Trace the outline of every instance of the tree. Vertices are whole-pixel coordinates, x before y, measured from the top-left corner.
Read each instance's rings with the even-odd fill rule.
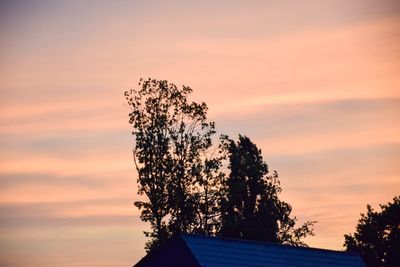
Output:
[[[380,205],[381,211],[374,211],[370,205],[367,205],[367,213],[361,215],[354,234],[346,234],[344,245],[347,251],[351,251],[359,253],[368,266],[374,267],[377,266],[392,266],[390,267],[400,266],[400,196],[395,196],[392,201],[385,205]]]
[[[269,175],[267,164],[263,161],[260,150],[246,137],[240,136],[237,144],[226,136],[222,137],[220,145],[215,149],[212,142],[216,124],[207,120],[207,104],[191,102],[187,99],[193,90],[185,85],[180,88],[164,80],[140,79],[138,90],[132,89],[124,93],[131,111],[129,115],[135,141],[133,152],[134,163],[138,174],[138,194],[145,196],[144,200],[133,203],[141,212],[140,218],[150,224],[152,230],[144,233],[149,239],[146,245],[146,251],[152,251],[163,245],[169,237],[181,232],[229,236],[300,245],[305,245],[300,239],[312,233],[313,222],[308,222],[299,228],[295,228],[296,218],[290,217],[291,205],[278,199],[278,195],[281,191],[277,173]],[[230,175],[221,170],[228,155]]]
[[[153,250],[164,244],[168,237],[180,232],[192,232],[207,233],[214,228],[215,220],[215,195],[218,191],[218,170],[220,166],[220,160],[209,154],[212,147],[212,136],[215,132],[214,122],[207,122],[207,105],[203,103],[189,102],[187,98],[193,90],[186,86],[179,88],[175,85],[164,80],[146,79],[139,82],[139,90],[132,89],[124,93],[128,104],[131,109],[129,122],[133,125],[133,135],[135,139],[135,146],[133,150],[134,161],[138,174],[138,194],[147,196],[147,201],[137,201],[133,204],[141,210],[141,219],[151,224],[151,232],[145,232],[146,236],[151,238],[146,245],[147,251]]]
[[[278,196],[282,190],[278,179],[278,175],[276,171],[269,175],[268,166],[262,158],[261,152],[253,142],[247,137],[239,135],[239,140],[237,143],[226,136],[222,137],[221,147],[226,153],[229,160],[229,165],[230,173],[224,183],[225,195],[221,200],[221,228],[219,234],[223,236],[249,239],[281,243],[289,243],[295,245],[306,245],[301,239],[309,235],[313,235],[313,231],[312,227],[315,222],[307,222],[299,228],[295,228],[296,221],[296,217],[292,218],[290,215],[292,208],[288,203],[280,200]]]

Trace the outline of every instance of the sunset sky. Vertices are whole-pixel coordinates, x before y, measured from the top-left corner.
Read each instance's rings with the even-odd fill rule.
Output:
[[[378,204],[390,201],[400,190],[400,2],[386,0],[216,1],[31,1],[0,1],[0,266],[81,267],[131,266],[145,255],[143,230],[149,227],[138,219],[139,212],[132,204],[138,198],[135,172],[132,159],[133,138],[123,91],[136,87],[140,77],[162,79],[193,88],[192,100],[206,102],[209,107],[209,118],[215,121],[218,131],[236,138],[239,133],[248,136],[259,146],[271,170],[278,170],[283,190],[281,198],[293,205],[293,213],[301,222],[316,219],[315,236],[307,240],[309,246],[341,250],[344,239],[342,235],[353,231],[361,212],[365,212],[367,203],[378,209]]]

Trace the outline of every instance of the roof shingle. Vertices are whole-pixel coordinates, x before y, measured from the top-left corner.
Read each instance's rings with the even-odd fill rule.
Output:
[[[366,267],[359,255],[345,252],[294,246],[262,242],[237,239],[223,238],[189,234],[182,234],[171,240],[164,248],[147,255],[134,266],[142,267],[151,266],[163,266],[174,267],[181,266],[210,267],[224,267],[230,266],[237,267],[241,266],[245,267],[281,267],[285,266],[310,267]]]
[[[309,248],[269,243],[234,239],[213,237],[187,234],[183,234],[182,237],[198,262],[200,266],[204,267],[225,266],[277,266],[318,266],[335,267],[342,266],[357,267],[366,266],[357,254],[329,250]]]

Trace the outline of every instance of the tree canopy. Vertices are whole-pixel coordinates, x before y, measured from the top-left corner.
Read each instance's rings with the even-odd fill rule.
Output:
[[[225,193],[222,197],[221,202],[221,228],[220,233],[222,236],[283,243],[287,243],[295,245],[306,245],[302,240],[303,237],[314,234],[312,227],[315,222],[308,221],[299,228],[295,228],[296,218],[290,216],[292,209],[289,204],[279,199],[279,195],[282,191],[276,170],[270,175],[267,164],[263,159],[261,151],[248,137],[239,135],[239,140],[236,142],[225,135],[222,139],[223,149],[227,152],[229,159],[229,166],[230,172],[228,178],[224,184]]]
[[[367,205],[367,214],[361,214],[361,217],[358,222],[355,233],[345,235],[345,239],[344,246],[347,251],[351,251],[359,253],[367,264],[368,266],[372,267],[385,266],[390,267],[400,266],[400,196],[395,196],[392,202],[380,206],[381,211],[374,211],[370,205]]]
[[[133,152],[134,162],[138,175],[138,193],[145,196],[145,200],[133,203],[141,212],[141,219],[151,224],[151,231],[144,233],[149,239],[146,245],[146,250],[151,251],[163,245],[169,237],[181,232],[234,237],[300,245],[307,245],[301,240],[308,235],[313,235],[312,227],[314,222],[307,222],[299,228],[295,228],[297,218],[290,216],[292,209],[289,204],[279,199],[281,189],[277,172],[269,173],[268,167],[261,155],[261,150],[245,136],[239,136],[238,143],[223,134],[218,145],[213,144],[215,131],[215,123],[207,120],[208,106],[204,103],[189,102],[188,98],[193,89],[184,85],[181,89],[165,80],[140,79],[138,90],[132,89],[124,93],[130,109],[129,120],[133,127],[132,133],[135,139]]]
[[[209,154],[209,150],[212,145],[212,136],[215,132],[214,123],[207,121],[207,105],[203,103],[189,102],[187,97],[193,90],[185,85],[181,88],[164,80],[147,79],[139,82],[140,89],[125,92],[125,96],[131,111],[129,115],[135,138],[135,146],[133,150],[134,161],[138,174],[138,193],[147,197],[149,201],[136,201],[135,205],[141,210],[141,220],[150,222],[152,231],[144,233],[151,238],[146,247],[149,251],[165,243],[167,238],[178,232],[207,232],[212,230],[215,206],[216,179],[212,178],[218,174],[219,160],[215,159]]]

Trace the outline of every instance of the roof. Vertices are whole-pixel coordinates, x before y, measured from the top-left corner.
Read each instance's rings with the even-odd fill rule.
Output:
[[[225,266],[315,266],[347,266],[351,267],[366,266],[357,254],[328,250],[277,244],[271,243],[243,240],[195,235],[183,234],[182,237],[192,252],[194,256],[202,267]]]
[[[264,266],[273,267],[290,266],[309,267],[313,266],[330,267],[338,267],[342,266],[355,267],[364,267],[366,266],[358,254],[330,250],[302,247],[254,241],[189,234],[182,234],[170,242],[162,249],[154,253],[150,253],[134,266],[159,266],[160,262],[164,266],[196,266],[201,267],[234,266],[259,267]]]

